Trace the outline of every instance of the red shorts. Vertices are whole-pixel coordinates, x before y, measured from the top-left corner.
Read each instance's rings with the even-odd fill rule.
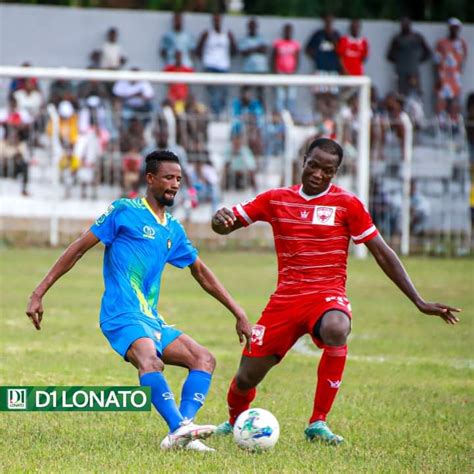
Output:
[[[313,295],[289,297],[282,297],[273,295],[270,299],[260,318],[252,328],[251,353],[244,349],[243,354],[248,357],[261,357],[275,354],[279,359],[283,358],[299,338],[305,334],[311,335],[314,343],[319,347],[323,347],[322,341],[313,335],[314,328],[319,319],[330,310],[336,310],[345,313],[348,317],[352,318],[350,302],[345,296]]]

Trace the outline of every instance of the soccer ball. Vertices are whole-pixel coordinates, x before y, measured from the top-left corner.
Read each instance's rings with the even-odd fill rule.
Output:
[[[234,425],[233,433],[235,441],[240,448],[252,451],[258,451],[270,449],[277,443],[280,431],[279,424],[277,420],[272,413],[264,409],[258,408],[251,408],[240,414]]]

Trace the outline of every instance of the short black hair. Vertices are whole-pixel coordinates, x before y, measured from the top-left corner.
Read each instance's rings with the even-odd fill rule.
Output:
[[[339,159],[338,166],[341,164],[343,157],[343,150],[341,146],[335,141],[331,139],[327,138],[316,138],[310,143],[306,152],[306,157],[314,150],[312,149],[318,148],[327,153],[333,155],[337,155]]]
[[[156,174],[158,171],[162,162],[172,162],[180,164],[179,158],[176,154],[169,150],[155,150],[147,155],[145,159],[146,165],[146,173]]]

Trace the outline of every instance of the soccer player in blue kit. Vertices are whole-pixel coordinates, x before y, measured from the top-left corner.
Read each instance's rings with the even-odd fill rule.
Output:
[[[100,241],[105,245],[103,272],[105,286],[100,315],[100,328],[114,350],[137,368],[141,386],[151,386],[152,403],[169,426],[170,432],[161,443],[161,449],[184,448],[201,451],[213,451],[200,441],[211,435],[217,427],[211,425],[195,425],[193,420],[198,410],[202,407],[210,386],[215,360],[211,353],[188,336],[173,327],[167,325],[157,310],[161,276],[166,263],[180,268],[189,267],[192,275],[206,292],[213,296],[232,312],[236,319],[236,330],[241,343],[250,341],[251,328],[244,310],[237,304],[212,272],[199,257],[181,225],[165,208],[173,204],[182,176],[178,157],[168,150],[151,152],[146,158],[146,172],[147,192],[145,198],[116,200],[90,229],[68,247],[31,294],[26,313],[36,328],[40,329],[43,313],[42,298],[52,285],[73,266],[86,252]],[[165,364],[185,367],[190,371],[183,385],[179,409],[163,374]]]

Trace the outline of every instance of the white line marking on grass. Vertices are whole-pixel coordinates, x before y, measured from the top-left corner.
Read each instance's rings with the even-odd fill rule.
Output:
[[[400,365],[421,365],[428,364],[457,369],[463,369],[474,370],[474,359],[442,359],[428,358],[385,355],[374,356],[352,355],[349,353],[348,359],[352,361],[374,363],[386,363]],[[321,350],[313,348],[304,337],[299,339],[293,347],[294,351],[301,354],[319,358],[322,353]]]

